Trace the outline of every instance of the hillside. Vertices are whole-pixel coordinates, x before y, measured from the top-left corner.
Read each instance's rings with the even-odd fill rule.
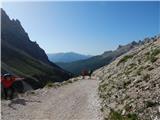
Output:
[[[54,81],[63,81],[69,78],[69,73],[65,71],[53,63],[49,61],[47,56],[44,50],[41,48],[39,46],[36,42],[32,42],[29,38],[28,35],[23,28],[20,23],[19,20],[10,19],[7,15],[3,9],[1,9],[1,51],[2,49],[1,57],[2,67],[1,65],[2,70],[2,74],[6,73],[8,72],[13,74],[22,76],[26,78],[25,81],[34,88],[36,88],[44,86],[47,81],[47,80]]]
[[[55,53],[51,54],[47,54],[50,61],[55,62],[53,63],[57,62],[55,63],[61,63],[61,62],[65,63],[72,62],[74,61],[87,59],[91,57],[90,55],[84,55],[77,53],[72,52],[69,52],[65,53],[57,53],[53,54]]]
[[[55,63],[64,69],[73,73],[77,75],[81,73],[81,71],[85,69],[90,70],[95,70],[105,65],[107,65],[117,58],[118,57],[123,54],[127,52],[136,46],[143,43],[143,42],[139,41],[141,42],[135,43],[137,42],[133,42],[129,44],[123,46],[119,46],[116,50],[112,51],[107,51],[100,55],[94,56],[85,60],[81,60],[73,62],[67,63]]]
[[[101,110],[103,113],[106,120],[139,120],[137,119],[144,120],[159,120],[160,118],[160,72],[159,74],[160,68],[160,36],[151,39],[143,45],[139,46],[136,47],[127,53],[123,55],[118,58],[113,62],[107,66],[105,66],[95,71],[94,74],[96,76],[101,80],[102,80],[99,86],[99,95],[102,101],[101,104],[102,107]]]

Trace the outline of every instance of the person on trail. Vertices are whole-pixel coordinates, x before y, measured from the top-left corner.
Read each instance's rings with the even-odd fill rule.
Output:
[[[82,70],[81,75],[82,75],[82,79],[86,78],[85,77],[85,73],[84,70]]]
[[[82,70],[81,75],[82,75],[82,79],[85,79],[85,77],[88,73],[88,71],[86,70]]]
[[[24,78],[17,77],[10,74],[3,74],[5,75],[1,76],[1,83],[2,83],[4,87],[4,91],[5,99],[8,99],[9,96],[9,99],[13,99],[14,94],[15,90],[13,86],[13,84],[14,82],[19,80],[23,80]],[[10,95],[9,93],[10,91]]]
[[[91,80],[91,76],[93,72],[94,71],[90,70],[89,69],[88,74]]]

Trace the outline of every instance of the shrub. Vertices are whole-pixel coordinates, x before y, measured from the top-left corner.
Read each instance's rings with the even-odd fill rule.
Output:
[[[132,107],[130,104],[126,104],[125,106],[125,110],[128,111],[129,111],[133,108]]]
[[[33,91],[31,91],[31,94],[35,94],[35,92]]]
[[[46,85],[46,87],[50,88],[54,86],[54,84],[52,82],[48,82]]]
[[[122,115],[119,113],[115,111],[111,111],[110,115],[109,116],[109,120],[124,120]]]
[[[152,50],[148,56],[147,54],[148,58],[147,56],[148,60],[149,60],[153,63],[159,58],[155,57],[159,54],[160,54],[160,48],[155,48],[157,49]]]
[[[138,118],[136,114],[135,113],[131,114],[130,113],[127,115],[127,119],[125,120],[138,120]]]
[[[148,108],[149,107],[153,107],[157,105],[157,103],[155,102],[150,101],[146,101],[146,107]]]
[[[125,62],[129,59],[133,57],[133,55],[127,55],[125,56],[121,59],[120,60],[117,65],[117,66],[121,63]]]
[[[147,80],[150,79],[150,75],[149,74],[145,74],[143,77],[143,80]]]
[[[100,107],[100,111],[103,112],[104,110],[103,106],[101,109]]]
[[[150,55],[150,52],[148,52],[144,54],[147,56]]]
[[[129,75],[132,71],[133,70],[127,70],[123,73],[125,73],[125,75]]]
[[[125,81],[124,84],[125,89],[130,83],[131,85],[131,81],[129,80],[130,81]]]
[[[73,83],[73,81],[71,80],[66,81],[69,83]]]
[[[154,56],[151,56],[150,59],[150,60],[153,64],[158,58]]]
[[[152,55],[155,56],[159,54],[160,54],[160,48],[157,48],[152,51]]]
[[[138,118],[136,114],[134,113],[130,114],[132,113],[128,113],[128,114],[124,116],[122,115],[118,112],[112,110],[109,116],[109,120],[138,120]]]
[[[142,66],[137,70],[136,74],[137,72],[137,75],[141,75],[141,73],[144,69],[144,67]]]
[[[149,67],[148,70],[150,71],[154,69],[154,67]]]

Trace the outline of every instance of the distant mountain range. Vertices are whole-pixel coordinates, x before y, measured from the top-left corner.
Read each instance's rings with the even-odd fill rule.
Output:
[[[80,60],[88,59],[89,58],[93,56],[89,55],[83,55],[78,53],[72,52],[68,52],[66,53],[57,53],[53,54],[55,53],[51,54],[47,54],[50,61],[55,62],[62,62],[66,63],[75,61]]]
[[[80,60],[68,63],[56,63],[56,64],[64,69],[73,73],[76,75],[82,74],[81,73],[81,71],[84,70],[95,70],[99,68],[109,64],[110,63],[118,57],[127,52],[136,46],[137,46],[144,43],[145,41],[146,43],[149,39],[147,38],[143,41],[135,42],[134,40],[133,42],[126,45],[119,45],[119,47],[115,50],[111,51],[107,51],[100,55],[94,56],[84,60]]]
[[[38,88],[44,86],[47,82],[48,80],[53,81],[62,81],[66,80],[70,77],[68,72],[67,72],[59,67],[55,64],[49,61],[47,56],[44,50],[41,48],[39,46],[36,42],[32,42],[25,31],[21,25],[19,20],[10,19],[7,15],[3,9],[1,9],[1,60],[1,74],[8,73],[8,72],[17,75],[22,76],[26,78],[25,83],[28,83],[33,89]]]

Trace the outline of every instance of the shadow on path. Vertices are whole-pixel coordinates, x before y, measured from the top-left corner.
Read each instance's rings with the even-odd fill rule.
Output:
[[[13,107],[15,104],[23,105],[23,106],[27,105],[27,102],[32,102],[41,103],[41,101],[31,100],[27,100],[18,98],[16,99],[11,100],[11,103],[8,104],[9,107],[15,110],[17,109]]]

